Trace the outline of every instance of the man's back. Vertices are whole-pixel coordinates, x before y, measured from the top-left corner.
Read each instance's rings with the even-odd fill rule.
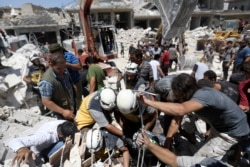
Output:
[[[76,56],[69,52],[64,52],[64,56],[66,60],[67,63],[74,64],[79,64],[79,61],[76,57]],[[71,68],[67,68],[74,83],[78,82],[80,78],[80,76],[79,71],[75,70]]]
[[[161,66],[160,65],[159,61],[155,60],[151,60],[150,62],[151,68],[152,66],[154,80],[159,80],[160,79],[160,75],[157,68],[159,67],[157,66]]]
[[[193,70],[195,73],[195,77],[196,81],[197,81],[203,78],[203,74],[208,70],[208,66],[204,63],[203,62],[200,62],[196,63],[193,69]]]
[[[249,134],[249,126],[248,126],[246,114],[241,110],[235,102],[231,100],[228,96],[223,93],[212,88],[204,87],[202,88],[197,90],[191,99],[192,100],[197,101],[203,105],[202,109],[195,112],[198,115],[206,121],[210,123],[216,130],[222,133],[225,133],[231,136],[237,137],[244,136],[248,134]]]
[[[93,64],[89,67],[87,77],[88,82],[89,82],[91,77],[95,77],[96,81],[96,87],[95,89],[97,90],[103,87],[104,87],[104,83],[103,80],[105,79],[105,75],[103,70],[100,66]]]
[[[170,59],[176,59],[178,54],[177,51],[178,50],[174,47],[170,47],[169,49]]]

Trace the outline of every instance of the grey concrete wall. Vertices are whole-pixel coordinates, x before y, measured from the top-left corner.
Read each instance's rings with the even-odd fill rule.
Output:
[[[250,10],[250,1],[248,0],[239,0],[231,2],[229,4],[229,9],[236,8],[240,10],[243,8],[245,9],[243,10]]]

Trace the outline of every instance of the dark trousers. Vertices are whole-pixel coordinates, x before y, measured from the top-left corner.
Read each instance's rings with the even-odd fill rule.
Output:
[[[227,80],[228,76],[228,73],[229,67],[225,66],[230,62],[226,61],[223,61],[222,65],[223,75],[223,79],[226,80]]]

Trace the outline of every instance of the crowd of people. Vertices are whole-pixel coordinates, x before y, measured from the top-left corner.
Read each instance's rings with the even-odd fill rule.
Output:
[[[153,45],[148,44],[129,47],[129,61],[125,67],[125,72],[118,78],[116,90],[104,85],[105,73],[101,67],[97,65],[94,58],[86,48],[79,49],[77,55],[72,54],[57,43],[48,45],[49,52],[46,66],[40,64],[38,55],[32,55],[30,60],[33,64],[23,79],[31,87],[35,86],[43,104],[58,120],[53,122],[49,122],[39,129],[34,135],[12,139],[9,143],[9,147],[17,153],[12,162],[19,164],[23,162],[27,163],[29,158],[33,154],[47,162],[52,153],[60,148],[67,137],[74,137],[75,132],[80,132],[85,138],[87,132],[97,124],[102,133],[104,141],[106,146],[111,144],[113,148],[117,148],[122,154],[124,167],[130,166],[131,159],[139,155],[134,149],[135,143],[138,149],[143,147],[151,151],[162,163],[172,166],[190,166],[198,164],[205,164],[209,162],[224,164],[223,159],[227,152],[234,146],[238,144],[239,148],[244,149],[244,144],[249,138],[250,128],[249,130],[250,117],[248,113],[249,109],[250,55],[249,41],[242,40],[237,48],[232,41],[227,41],[224,50],[220,55],[223,68],[223,80],[218,80],[215,72],[211,70],[215,49],[210,40],[205,46],[204,56],[195,64],[191,74],[169,75],[169,72],[178,70],[178,60],[180,50],[173,44],[164,43],[161,47],[157,42]],[[181,125],[185,117],[193,117],[203,120],[207,124],[206,131],[203,135],[205,142],[192,156],[181,156],[171,150],[175,134],[181,132],[191,143],[195,143],[194,133],[185,132]],[[165,114],[166,125],[162,125],[166,139],[163,146],[152,143],[144,131],[152,131],[161,113]],[[228,70],[233,64],[233,73],[229,77]],[[119,127],[112,124],[113,120],[118,123]],[[123,80],[125,87],[120,87]],[[138,134],[134,140],[134,133]]]

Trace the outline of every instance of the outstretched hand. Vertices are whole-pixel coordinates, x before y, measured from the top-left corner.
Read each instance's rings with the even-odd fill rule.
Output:
[[[14,166],[16,163],[18,167],[19,165],[20,167],[21,162],[23,164],[27,164],[28,162],[29,157],[33,155],[32,154],[33,152],[26,147],[22,147],[24,148],[20,148],[17,152],[17,155],[13,158],[12,162],[12,166]]]
[[[142,93],[138,92],[136,95],[137,99],[144,104],[147,99]]]
[[[148,147],[151,143],[150,139],[148,137],[144,131],[144,129],[142,132],[138,134],[136,141],[136,144],[139,146],[144,146],[145,148],[149,148]]]

